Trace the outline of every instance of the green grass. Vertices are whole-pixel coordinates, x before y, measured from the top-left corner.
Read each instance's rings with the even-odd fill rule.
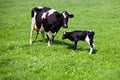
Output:
[[[120,35],[119,37],[120,31],[120,1],[118,0],[0,0],[0,80],[119,80],[120,78]],[[31,20],[31,9],[36,6],[45,6],[53,8],[61,12],[65,10],[69,12],[69,13],[73,13],[75,16],[74,18],[69,20],[69,28],[65,29],[61,28],[56,37],[55,38],[54,44],[53,44],[49,47],[47,47],[47,42],[41,42],[41,38],[40,34],[38,39],[34,44],[30,46],[29,43],[29,36]],[[72,42],[68,40],[66,40],[62,41],[61,37],[63,32],[65,31],[69,31],[78,30],[76,29],[83,30],[93,30],[95,33],[94,41],[95,43],[95,54],[91,55],[89,55],[89,46],[84,42],[79,42],[78,45],[78,50],[76,53],[72,52],[71,45],[72,47]]]

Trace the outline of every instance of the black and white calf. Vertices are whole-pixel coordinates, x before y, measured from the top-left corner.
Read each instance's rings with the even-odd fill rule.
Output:
[[[48,39],[48,46],[50,46],[51,42],[53,42],[55,36],[59,30],[62,26],[65,28],[69,27],[68,26],[68,19],[74,17],[73,14],[69,14],[68,12],[64,11],[63,13],[59,13],[59,12],[53,9],[45,7],[37,7],[33,8],[31,12],[32,20],[31,24],[30,37],[30,44],[32,44],[32,35],[34,30],[35,30],[37,31],[36,40],[38,35],[40,31],[41,32],[43,40],[44,40],[44,30],[46,33],[46,35]],[[52,33],[52,36],[50,36],[50,33]]]
[[[62,39],[68,39],[74,42],[73,47],[74,52],[77,48],[77,42],[80,41],[84,41],[88,42],[88,43],[90,47],[90,54],[92,54],[94,45],[93,42],[94,34],[96,34],[92,31],[83,31],[79,30],[81,31],[75,30],[77,31],[69,32],[64,32],[63,37],[62,35]]]

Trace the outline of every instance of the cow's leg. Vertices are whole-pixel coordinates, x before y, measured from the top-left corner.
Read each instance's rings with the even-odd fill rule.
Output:
[[[37,39],[39,32],[39,30],[36,30],[36,36],[35,41]]]
[[[50,46],[51,42],[50,32],[47,32],[46,37],[47,35],[48,42],[48,46]]]
[[[52,39],[51,43],[53,43],[54,39],[55,35],[56,37],[56,32],[52,34]]]
[[[32,43],[32,37],[35,27],[35,25],[32,21],[31,25],[30,36],[30,46]]]
[[[41,31],[42,40],[45,42],[45,35],[44,37],[45,32],[43,31]]]
[[[45,43],[45,37],[44,34],[45,36],[45,32],[44,29],[43,24],[41,24],[40,32],[41,32],[42,39]]]
[[[73,50],[76,51],[77,49],[77,42],[79,41],[74,41],[73,46]]]

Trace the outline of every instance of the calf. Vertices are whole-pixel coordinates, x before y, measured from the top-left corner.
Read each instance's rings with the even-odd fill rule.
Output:
[[[37,40],[38,33],[41,32],[43,40],[44,40],[44,32],[45,30],[48,41],[48,46],[50,46],[51,42],[53,42],[55,36],[61,27],[62,26],[64,27],[62,28],[67,28],[68,26],[68,19],[74,17],[73,14],[69,14],[68,12],[64,11],[63,13],[59,13],[59,12],[51,8],[43,7],[37,7],[33,8],[31,12],[32,20],[31,24],[30,37],[30,44],[32,44],[32,35],[34,30],[38,31],[37,32],[36,38]],[[50,33],[52,33],[52,36],[50,36]]]
[[[77,31],[69,32],[64,32],[63,37],[62,35],[62,39],[66,39],[66,38],[74,42],[73,47],[74,52],[77,48],[77,43],[80,39],[80,41],[84,41],[88,42],[88,43],[90,47],[90,54],[92,54],[94,45],[93,42],[93,38],[95,33],[92,31],[83,31],[79,30],[81,31],[75,30]]]

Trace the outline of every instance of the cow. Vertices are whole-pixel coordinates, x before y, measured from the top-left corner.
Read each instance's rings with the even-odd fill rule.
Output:
[[[63,28],[67,28],[68,26],[68,22],[69,18],[73,18],[75,16],[72,14],[70,14],[66,11],[62,12],[64,13],[59,13],[59,12],[51,8],[45,7],[34,7],[31,12],[32,21],[31,22],[30,38],[30,44],[32,44],[32,36],[34,31],[36,30],[37,34],[36,35],[36,40],[40,31],[41,32],[43,41],[45,41],[44,36],[44,34],[45,32],[48,40],[48,46],[50,46],[50,45],[54,40],[54,38],[58,32],[61,27],[63,26]],[[52,34],[52,35],[49,34],[53,33]]]
[[[89,44],[90,48],[90,52],[88,53],[92,54],[94,46],[93,42],[94,34],[96,34],[92,31],[88,31],[74,30],[76,31],[68,32],[64,32],[62,37],[63,41],[64,39],[68,39],[72,41],[73,41],[73,50],[76,51],[77,47],[77,42],[80,41],[85,41]]]

